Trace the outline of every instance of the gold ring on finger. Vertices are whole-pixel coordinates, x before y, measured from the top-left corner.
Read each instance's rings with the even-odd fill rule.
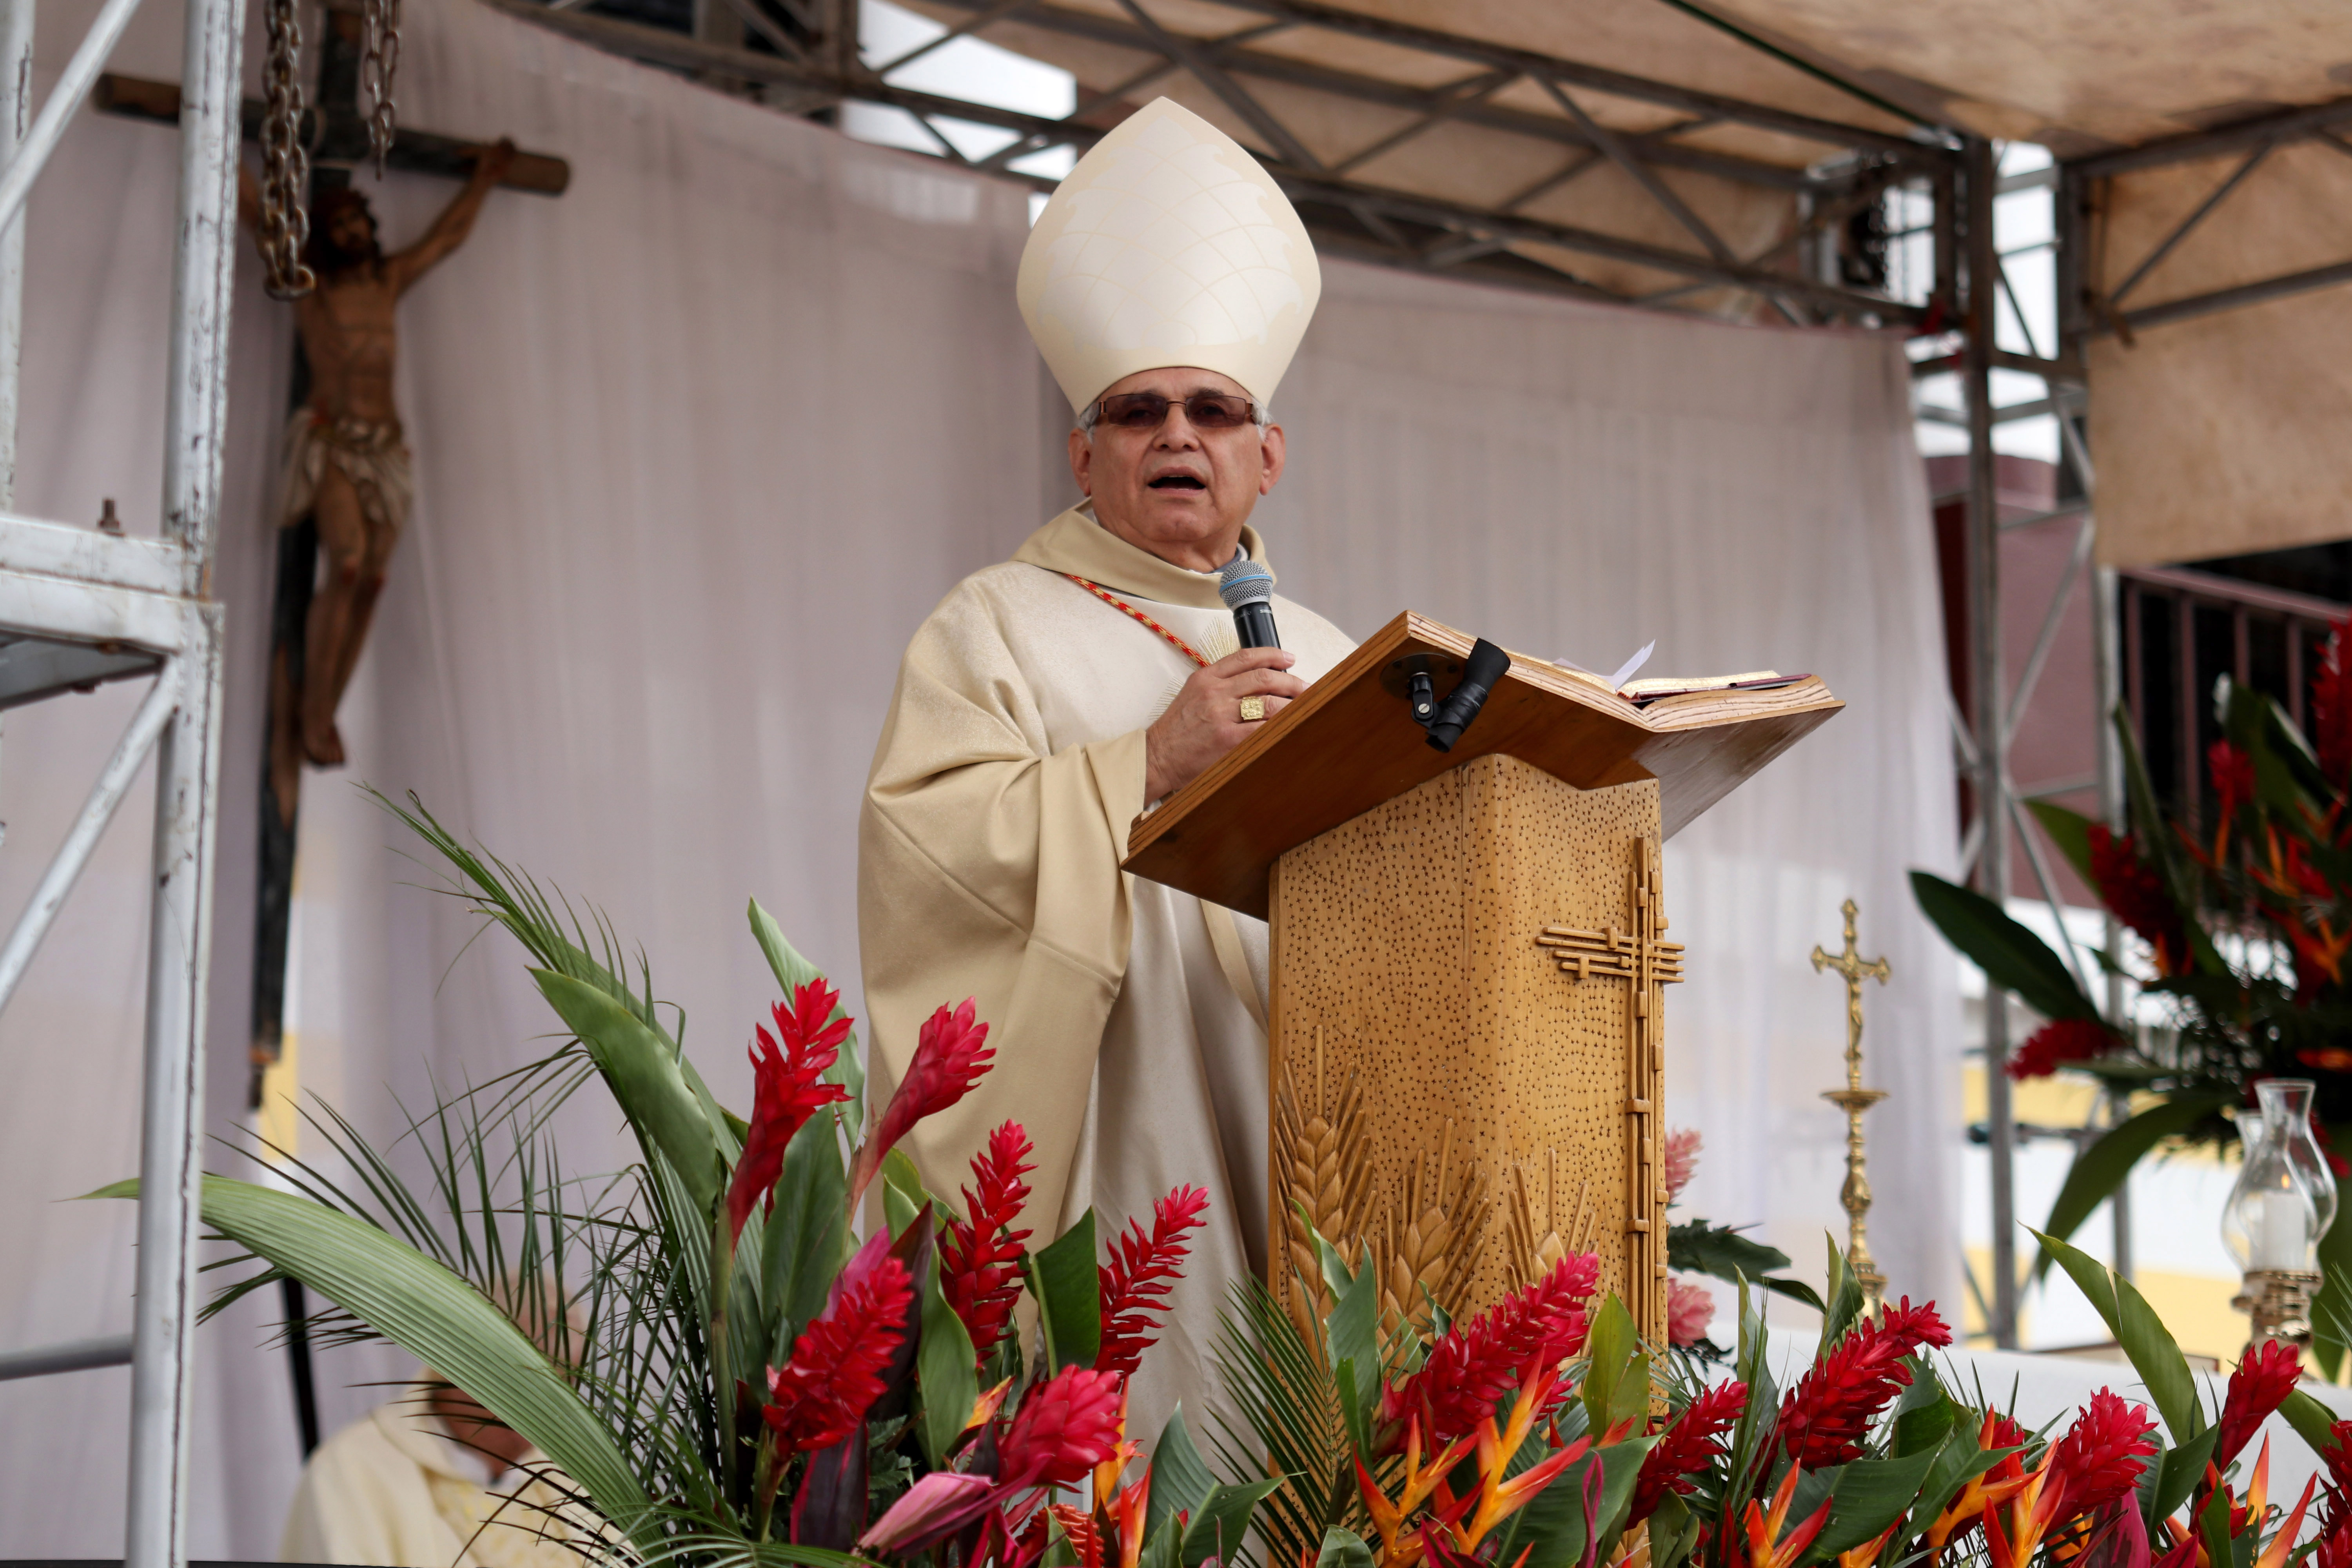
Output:
[[[1262,696],[1253,695],[1239,699],[1240,720],[1244,722],[1259,722],[1265,718],[1265,700]]]

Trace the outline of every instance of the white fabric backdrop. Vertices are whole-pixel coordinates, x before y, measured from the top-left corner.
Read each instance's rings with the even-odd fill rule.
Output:
[[[1022,193],[779,118],[454,3],[411,5],[400,100],[411,123],[562,153],[575,168],[565,197],[495,196],[471,244],[404,305],[400,394],[418,457],[418,509],[342,721],[353,767],[308,782],[293,1014],[305,1082],[389,1139],[395,1100],[524,1060],[550,1027],[512,951],[426,891],[396,828],[345,780],[418,792],[454,827],[611,913],[691,1019],[688,1044],[725,1098],[747,1098],[738,1051],[772,987],[740,919],[756,893],[812,956],[852,984],[855,805],[899,647],[948,584],[1009,549],[1066,497],[1034,455],[1059,442],[1011,295],[1026,214]],[[1766,1226],[1811,1271],[1836,1208],[1838,1119],[1813,1096],[1835,1080],[1840,994],[1804,965],[1851,891],[1898,981],[1872,1008],[1889,1105],[1876,1113],[1882,1256],[1898,1288],[1955,1299],[1956,1007],[1948,963],[1908,909],[1900,871],[1946,858],[1953,807],[1942,753],[1932,560],[1896,353],[1883,341],[1677,323],[1332,266],[1320,317],[1280,398],[1295,467],[1262,513],[1286,588],[1360,635],[1407,604],[1517,647],[1603,664],[1656,636],[1655,670],[1801,668],[1822,673],[1853,708],[1671,847],[1669,900],[1694,974],[1673,1000],[1670,1119],[1709,1135],[1694,1212]],[[127,1324],[128,1215],[55,1203],[131,1169],[146,803],[132,799],[0,1027],[16,1092],[2,1100],[0,1345],[36,1344]],[[112,493],[135,529],[152,530],[172,148],[167,133],[83,115],[32,206],[25,508],[84,520]],[[241,280],[225,592],[234,638],[215,952],[213,1125],[237,1121],[247,1016],[258,698],[271,542],[260,523],[289,337],[247,267]],[[0,1557],[119,1553],[124,1373],[0,1385]],[[296,1464],[289,1394],[259,1302],[201,1334],[194,1554],[270,1556]],[[135,697],[120,689],[11,715],[0,773],[0,909],[16,909]],[[341,1352],[320,1368],[329,1425],[354,1415],[404,1370],[395,1354]],[[391,238],[412,237],[452,188],[394,175],[379,198]],[[575,1170],[617,1148],[610,1114],[583,1100],[562,1126]],[[169,77],[176,44],[144,18],[116,66]],[[75,4],[43,7],[44,58],[61,55]]]

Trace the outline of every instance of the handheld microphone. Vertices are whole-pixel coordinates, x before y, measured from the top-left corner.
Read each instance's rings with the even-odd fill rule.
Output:
[[[1233,613],[1241,648],[1280,647],[1271,605],[1271,592],[1276,580],[1269,568],[1241,554],[1223,569],[1220,580],[1220,595]]]

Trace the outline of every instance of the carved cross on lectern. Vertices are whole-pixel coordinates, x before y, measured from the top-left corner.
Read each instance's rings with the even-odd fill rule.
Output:
[[[1625,1082],[1629,1088],[1623,1111],[1629,1120],[1625,1184],[1628,1240],[1625,1303],[1638,1322],[1652,1321],[1651,1308],[1664,1290],[1667,1269],[1664,1215],[1667,1194],[1661,1158],[1664,1130],[1660,1118],[1663,1080],[1663,985],[1684,980],[1684,944],[1663,940],[1668,922],[1664,910],[1659,840],[1641,836],[1633,840],[1629,889],[1633,930],[1594,930],[1560,925],[1545,926],[1536,943],[1552,953],[1561,971],[1580,984],[1593,979],[1627,980]]]

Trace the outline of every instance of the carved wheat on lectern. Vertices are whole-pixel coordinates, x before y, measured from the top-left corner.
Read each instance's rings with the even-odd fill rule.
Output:
[[[1340,1090],[1336,1109],[1326,1108],[1321,1031],[1318,1026],[1313,1085],[1301,1086],[1292,1063],[1286,1061],[1276,1093],[1277,1190],[1284,1199],[1284,1231],[1291,1267],[1283,1301],[1304,1334],[1311,1335],[1310,1323],[1330,1306],[1308,1221],[1352,1268],[1360,1264],[1372,1177],[1364,1098],[1360,1081],[1352,1070]],[[1313,1089],[1311,1102],[1302,1090]]]

